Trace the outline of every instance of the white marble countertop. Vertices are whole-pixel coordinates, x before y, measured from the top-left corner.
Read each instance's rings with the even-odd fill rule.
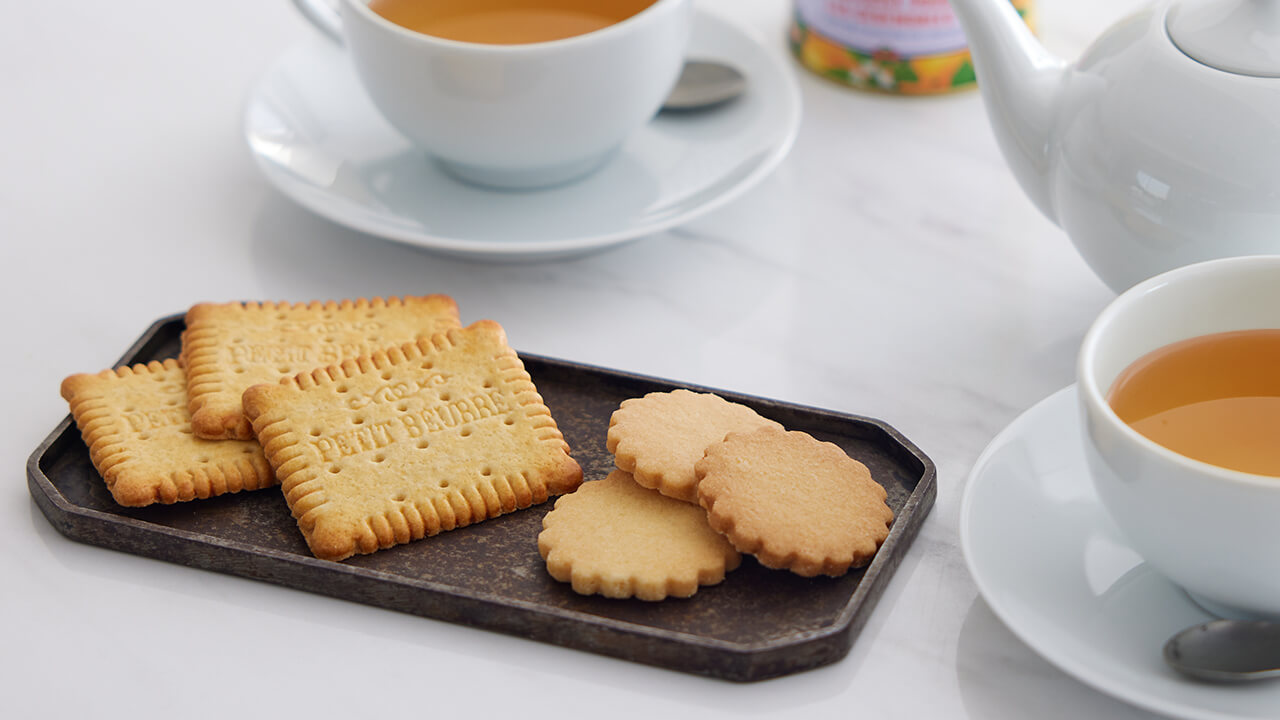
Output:
[[[1074,355],[1085,328],[1113,295],[1091,274],[1060,231],[1031,207],[1000,158],[976,92],[921,100],[860,94],[815,77],[787,58],[801,88],[804,117],[794,149],[775,172],[743,197],[682,227],[591,256],[533,264],[493,264],[446,258],[350,231],[311,215],[265,184],[244,147],[239,116],[248,88],[275,56],[312,33],[285,0],[182,3],[50,1],[12,5],[0,34],[5,110],[0,116],[0,228],[8,385],[1,448],[10,478],[0,502],[0,692],[7,717],[464,716],[480,710],[487,716],[732,717],[751,716],[973,719],[1147,717],[1079,683],[1040,658],[1006,629],[978,595],[957,545],[957,520],[966,474],[991,438],[1022,411],[1072,381]],[[498,318],[520,350],[881,418],[915,442],[938,466],[937,504],[848,656],[833,666],[744,686],[681,674],[92,547],[66,540],[46,521],[28,494],[20,465],[68,410],[56,391],[63,376],[108,366],[156,319],[204,300],[300,300],[443,291],[457,298],[464,320]],[[1042,38],[1050,48],[1073,58],[1096,32],[1138,3],[1109,0],[1040,0]],[[771,51],[786,56],[784,0],[700,0],[704,7],[756,31]]]

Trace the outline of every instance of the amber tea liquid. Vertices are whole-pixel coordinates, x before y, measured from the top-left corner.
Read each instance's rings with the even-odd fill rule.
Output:
[[[1251,473],[1280,477],[1280,328],[1219,333],[1184,340],[1153,351],[1128,367],[1113,384],[1108,401],[1119,417],[1142,435],[1180,454],[1215,465]]]
[[[418,32],[447,39],[484,44],[519,44],[552,41],[596,31],[631,17],[657,0],[372,0],[369,4],[370,9],[392,22]]]

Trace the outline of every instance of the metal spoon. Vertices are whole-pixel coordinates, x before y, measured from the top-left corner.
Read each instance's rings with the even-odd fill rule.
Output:
[[[746,88],[747,82],[743,73],[733,67],[720,62],[704,60],[687,60],[675,87],[662,106],[662,111],[674,111],[685,112],[713,107],[729,101],[741,94]]]
[[[1217,620],[1188,628],[1174,635],[1164,646],[1164,660],[1176,670],[1192,678],[1217,682],[1240,682],[1280,677],[1280,622]]]

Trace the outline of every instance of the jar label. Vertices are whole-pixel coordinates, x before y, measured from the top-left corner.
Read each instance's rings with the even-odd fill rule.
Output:
[[[794,14],[789,33],[789,43],[793,52],[805,67],[829,79],[855,88],[907,95],[926,95],[973,87],[976,79],[965,36],[948,0],[795,0]],[[1007,0],[1034,31],[1033,0]]]
[[[948,53],[966,49],[966,38],[947,0],[796,0],[796,11],[801,22],[846,47],[868,53],[887,49],[901,57],[907,57]]]

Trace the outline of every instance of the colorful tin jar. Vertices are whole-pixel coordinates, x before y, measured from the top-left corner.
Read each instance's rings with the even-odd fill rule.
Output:
[[[790,45],[802,64],[820,75],[855,88],[907,95],[935,94],[973,87],[976,79],[963,32],[947,0],[795,0],[793,22],[790,29]],[[1009,0],[1034,31],[1033,0]]]

